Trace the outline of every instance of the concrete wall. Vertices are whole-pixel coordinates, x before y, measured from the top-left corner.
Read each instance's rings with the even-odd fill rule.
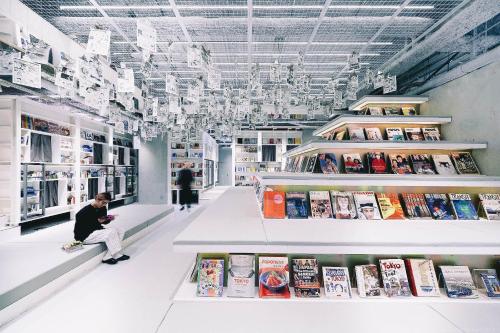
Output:
[[[423,94],[429,96],[430,101],[421,108],[421,115],[452,115],[452,124],[442,126],[442,134],[446,140],[487,142],[489,147],[485,150],[477,150],[472,153],[482,174],[500,176],[500,91],[499,87],[500,77],[500,61],[484,67],[469,74]]]
[[[170,168],[169,164],[167,138],[156,138],[149,142],[141,141],[141,145],[139,151],[139,202],[143,204],[167,204],[169,201],[169,180]]]

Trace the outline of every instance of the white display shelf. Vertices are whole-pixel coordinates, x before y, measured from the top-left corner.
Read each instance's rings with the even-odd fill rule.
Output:
[[[25,128],[21,128],[21,131],[25,131],[37,134],[52,136],[56,137],[65,138],[69,140],[74,140],[74,137],[72,136],[61,135],[61,134],[47,132],[30,129]]]
[[[283,156],[289,157],[301,154],[322,150],[338,150],[361,149],[373,151],[378,150],[397,150],[401,151],[408,150],[438,150],[459,151],[477,149],[487,149],[487,143],[481,142],[462,142],[440,141],[389,141],[385,140],[381,141],[377,141],[373,140],[369,141],[335,141],[317,140],[297,147],[283,154]]]
[[[428,102],[429,98],[424,96],[374,96],[368,95],[363,97],[354,103],[349,106],[349,110],[356,111],[362,110],[370,105],[388,105],[392,104],[411,105],[415,105],[422,104]]]
[[[227,191],[190,224],[173,242],[175,251],[194,253],[235,253],[239,252],[258,253],[299,253],[322,254],[371,254],[376,255],[433,254],[496,255],[500,252],[500,223],[491,221],[454,221],[415,220],[393,221],[383,220],[373,221],[351,220],[289,220],[285,219],[267,220],[263,219],[253,189],[249,188],[232,188]]]
[[[453,117],[443,116],[390,116],[352,115],[341,115],[328,123],[315,130],[313,133],[314,136],[321,136],[336,129],[347,125],[354,124],[372,125],[373,124],[407,124],[430,125],[438,125],[451,123]]]
[[[500,188],[500,177],[487,176],[483,175],[455,175],[451,176],[441,175],[424,175],[410,174],[406,175],[392,174],[330,174],[308,173],[294,173],[286,172],[274,173],[263,172],[256,174],[261,184],[268,186],[302,185],[315,186],[370,186],[385,187],[389,186],[398,187],[431,187],[469,187],[492,188]]]

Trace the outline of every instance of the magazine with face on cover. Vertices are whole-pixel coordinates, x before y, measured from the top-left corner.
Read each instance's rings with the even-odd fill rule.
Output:
[[[404,129],[406,136],[407,140],[414,141],[424,141],[424,137],[422,133],[420,128],[406,128]]]
[[[365,168],[361,158],[360,154],[356,153],[353,153],[349,154],[343,154],[344,166],[346,174],[347,173],[365,173]]]
[[[404,220],[405,216],[397,193],[376,193],[376,195],[380,209],[383,220],[392,219],[397,219]]]
[[[355,219],[357,215],[356,212],[356,208],[353,197],[352,193],[348,192],[341,192],[332,190],[330,192],[333,210],[333,214],[334,218],[339,219]]]
[[[422,128],[423,135],[425,140],[428,141],[440,141],[440,133],[438,128],[434,127],[430,128]]]
[[[322,153],[318,155],[318,158],[321,170],[324,174],[338,174],[339,172],[337,161],[334,153]]]
[[[367,154],[368,162],[369,172],[373,174],[380,174],[387,173],[387,165],[385,159],[385,154],[382,152],[370,152]]]
[[[392,128],[386,128],[386,132],[388,140],[391,141],[405,141],[405,140],[402,128],[390,127]]]
[[[412,174],[412,170],[410,165],[409,160],[407,155],[402,153],[398,153],[396,154],[390,154],[388,155],[390,166],[391,164],[391,169],[394,174]]]
[[[440,220],[451,220],[455,219],[451,206],[450,201],[446,194],[424,194],[425,198],[433,219]]]
[[[374,192],[370,191],[354,191],[353,195],[356,207],[358,219],[369,220],[380,220],[381,218],[379,211],[378,205],[376,200]]]

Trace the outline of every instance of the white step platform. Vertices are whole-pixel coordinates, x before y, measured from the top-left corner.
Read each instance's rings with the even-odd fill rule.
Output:
[[[23,236],[20,236],[13,240],[0,244],[0,310],[5,308],[63,275],[105,251],[105,244],[91,245],[85,245],[84,249],[71,253],[66,253],[60,247],[73,239],[73,233],[74,221],[66,223]],[[173,211],[173,207],[165,205],[151,205],[134,204],[111,209],[110,213],[118,215],[117,219],[112,223],[126,232],[125,239],[129,238],[145,228],[152,225]]]

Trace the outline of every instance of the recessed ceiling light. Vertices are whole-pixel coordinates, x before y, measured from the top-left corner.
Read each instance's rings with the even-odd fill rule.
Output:
[[[176,5],[177,9],[182,10],[247,10],[249,6],[243,5],[213,5],[209,6],[201,5]],[[170,10],[173,8],[169,5],[101,5],[100,8],[104,10],[152,10],[163,9]],[[252,9],[263,10],[319,10],[324,7],[321,5],[279,5],[275,6],[269,5],[254,5]],[[373,9],[388,10],[396,10],[401,8],[403,6],[393,5],[330,5],[329,9],[350,10],[362,9],[367,10]],[[58,8],[61,10],[97,10],[97,7],[90,5],[62,5]],[[404,7],[404,9],[419,10],[431,10],[435,7],[431,5],[409,5]]]

